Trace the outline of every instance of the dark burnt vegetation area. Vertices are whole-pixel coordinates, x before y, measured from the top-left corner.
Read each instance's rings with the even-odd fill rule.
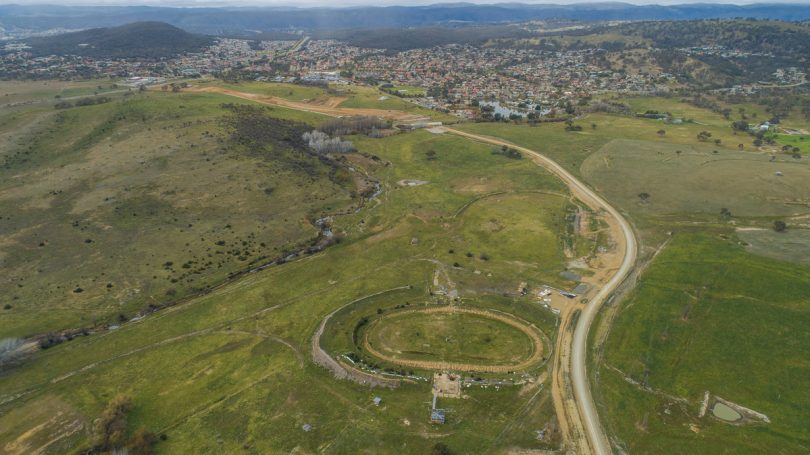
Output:
[[[355,198],[362,196],[358,203],[362,206],[363,198],[370,198],[379,187],[378,182],[367,174],[349,170],[357,165],[351,165],[345,155],[349,152],[357,152],[349,141],[339,141],[339,135],[363,134],[372,137],[382,137],[380,131],[391,127],[387,121],[374,117],[362,116],[326,121],[314,130],[309,124],[272,117],[267,115],[273,108],[242,105],[224,104],[223,107],[231,110],[232,114],[227,121],[231,131],[230,141],[239,152],[262,157],[271,162],[282,171],[301,172],[313,179],[326,176],[334,183],[346,189]],[[313,147],[312,135],[331,136],[334,141],[349,145],[345,148]],[[376,163],[380,161],[377,156],[367,156],[363,152],[359,153]]]
[[[391,123],[377,117],[369,116],[358,116],[356,117],[335,119],[325,122],[318,127],[318,130],[330,135],[341,135],[360,134],[371,135],[376,131],[391,128]]]
[[[230,142],[239,152],[262,157],[278,166],[279,170],[303,173],[313,179],[326,175],[334,183],[347,188],[351,185],[352,179],[344,161],[325,153],[318,153],[310,147],[304,136],[312,131],[312,127],[304,123],[272,117],[268,115],[272,108],[243,105],[223,104],[222,107],[230,110],[233,114],[226,120],[231,130]]]

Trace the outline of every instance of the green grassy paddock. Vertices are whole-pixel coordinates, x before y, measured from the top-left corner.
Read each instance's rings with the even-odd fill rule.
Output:
[[[810,317],[805,296],[810,286],[810,272],[806,269],[749,254],[731,238],[725,241],[715,233],[678,233],[672,244],[661,254],[632,293],[616,319],[606,348],[605,363],[601,373],[607,420],[627,450],[634,452],[680,453],[684,451],[711,452],[760,453],[778,447],[785,453],[801,453],[810,435],[803,424],[808,418],[807,388],[808,368],[800,358],[810,342],[803,328]],[[772,423],[737,427],[707,417],[697,418],[704,390],[768,415]],[[687,400],[686,405],[625,382],[623,375],[663,393]],[[699,431],[693,431],[688,425],[695,425]]]

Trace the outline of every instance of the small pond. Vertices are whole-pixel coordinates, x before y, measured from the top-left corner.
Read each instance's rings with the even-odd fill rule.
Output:
[[[741,414],[729,406],[719,402],[717,402],[712,409],[712,413],[717,417],[723,420],[730,421],[736,421],[742,418]]]

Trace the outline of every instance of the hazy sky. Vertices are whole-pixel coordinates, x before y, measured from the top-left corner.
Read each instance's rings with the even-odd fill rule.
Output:
[[[233,1],[211,0],[0,0],[0,4],[23,4],[96,5],[139,5],[162,6],[268,6],[320,6],[341,7],[367,5],[379,6],[398,5],[426,5],[452,2],[432,0],[269,0],[241,0]],[[810,0],[619,0],[624,3],[639,4],[653,4],[666,5],[692,3],[720,4],[787,3],[810,4]],[[508,3],[561,4],[586,3],[593,3],[593,0],[467,0],[459,2],[483,4]]]

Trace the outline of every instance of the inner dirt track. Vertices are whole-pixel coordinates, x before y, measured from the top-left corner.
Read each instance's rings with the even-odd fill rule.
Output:
[[[394,313],[382,317],[376,321],[412,313],[422,313],[431,314],[442,313],[471,314],[501,321],[519,330],[528,336],[532,341],[532,356],[518,363],[509,365],[489,365],[449,362],[437,361],[427,361],[400,359],[384,354],[375,349],[368,343],[367,334],[363,337],[362,348],[371,355],[389,363],[407,367],[432,370],[446,370],[472,372],[504,373],[523,370],[542,362],[543,342],[539,330],[515,317],[508,314],[490,310],[467,308],[462,308],[455,306],[442,306],[442,307],[408,310]]]

